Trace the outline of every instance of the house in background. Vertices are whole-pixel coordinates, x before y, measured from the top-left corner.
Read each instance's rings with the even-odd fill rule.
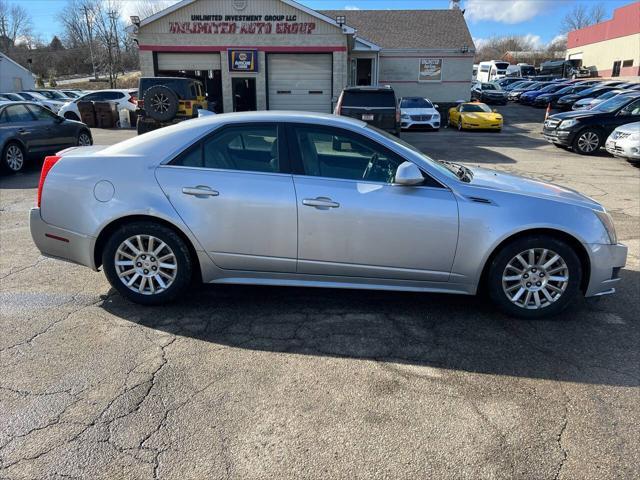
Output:
[[[625,77],[629,79],[636,79],[640,74],[640,1],[615,9],[612,19],[574,31],[568,32],[567,45],[567,60],[581,60],[583,66],[595,72],[601,77]]]
[[[17,63],[4,54],[0,52],[0,92],[14,92],[29,89],[33,89],[35,86],[35,82],[33,74],[27,69]]]

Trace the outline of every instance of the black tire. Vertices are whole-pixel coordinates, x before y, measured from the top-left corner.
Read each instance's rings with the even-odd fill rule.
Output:
[[[14,141],[7,143],[2,151],[2,155],[0,159],[1,169],[4,172],[13,174],[21,172],[25,168],[27,161],[27,156],[24,148],[18,143]]]
[[[80,117],[76,114],[73,112],[65,112],[64,114],[64,118],[71,120],[77,121],[81,121]]]
[[[164,122],[171,120],[176,116],[178,109],[178,98],[175,92],[168,87],[163,85],[157,85],[150,88],[145,92],[143,97],[145,113],[151,118],[157,121]]]
[[[582,279],[582,269],[580,261],[574,249],[562,240],[551,236],[543,235],[534,235],[527,237],[521,237],[503,246],[491,262],[486,279],[490,298],[501,311],[511,316],[529,319],[534,319],[558,315],[569,305],[579,292]],[[520,305],[516,305],[507,295],[503,286],[503,275],[509,263],[519,254],[530,249],[546,249],[559,255],[565,263],[568,270],[568,281],[563,292],[554,302],[547,302],[539,291],[539,296],[547,305],[537,309],[527,309]],[[544,272],[530,273],[532,279],[536,274],[540,275]],[[528,280],[520,280],[524,283]]]
[[[77,142],[77,146],[89,146],[93,144],[93,140],[91,136],[90,132],[89,132],[85,130],[81,130],[78,135]]]
[[[582,155],[594,155],[598,152],[603,143],[603,136],[600,130],[588,128],[577,133],[573,141],[572,146],[573,151]],[[598,140],[595,148],[592,147],[593,143],[587,141],[588,139],[593,140],[594,138]]]
[[[105,274],[110,283],[119,293],[133,302],[145,305],[158,305],[172,301],[182,294],[191,283],[193,270],[192,259],[188,247],[185,242],[174,230],[156,223],[143,221],[126,224],[115,231],[108,239],[102,254],[102,262]],[[174,255],[176,268],[175,279],[167,287],[159,293],[144,294],[133,290],[125,284],[123,280],[119,277],[115,263],[116,259],[116,253],[124,241],[137,235],[146,236],[150,235],[165,243]],[[134,286],[141,281],[133,282]],[[138,257],[132,260],[137,261]]]

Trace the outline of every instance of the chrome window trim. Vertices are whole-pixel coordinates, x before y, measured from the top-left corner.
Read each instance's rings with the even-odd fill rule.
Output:
[[[268,172],[264,172],[248,170],[224,169],[217,168],[197,167],[186,166],[176,165],[160,164],[155,168],[165,168],[180,169],[195,170],[211,172],[234,173],[251,174],[273,176],[292,177],[292,173]]]

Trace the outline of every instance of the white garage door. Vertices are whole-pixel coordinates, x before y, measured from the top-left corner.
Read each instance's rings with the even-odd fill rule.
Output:
[[[221,70],[221,61],[219,53],[212,54],[210,53],[158,53],[158,70]]]
[[[332,81],[332,54],[269,54],[267,58],[268,66],[268,80],[269,110],[292,110],[331,113]]]

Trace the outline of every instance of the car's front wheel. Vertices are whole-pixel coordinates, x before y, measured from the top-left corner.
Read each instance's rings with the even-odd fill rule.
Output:
[[[12,142],[7,144],[2,152],[1,163],[2,169],[10,173],[18,173],[24,169],[26,161],[26,154],[23,148],[18,143]]]
[[[598,151],[602,144],[602,136],[600,132],[594,129],[587,129],[580,132],[576,135],[572,145],[573,150],[582,155],[593,155]]]
[[[183,293],[190,283],[192,275],[192,258],[185,242],[173,229],[151,222],[136,222],[119,227],[108,240],[103,251],[102,260],[105,274],[111,285],[124,296],[137,303],[148,305],[156,305],[171,301]]]
[[[572,247],[563,241],[554,237],[545,235],[535,235],[528,237],[522,237],[505,245],[497,254],[490,264],[487,278],[489,294],[495,305],[508,315],[532,319],[552,316],[561,313],[578,293],[582,277],[582,270],[580,260]]]

